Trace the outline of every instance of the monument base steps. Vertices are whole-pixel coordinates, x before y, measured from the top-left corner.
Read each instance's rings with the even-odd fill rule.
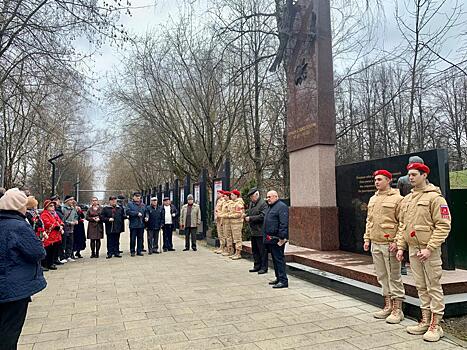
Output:
[[[371,256],[341,251],[320,251],[290,244],[287,244],[285,255],[287,264],[288,273],[297,277],[367,302],[382,308],[383,300],[381,293],[381,289],[377,281]],[[445,295],[445,317],[467,315],[467,270],[456,269],[451,271],[444,270],[441,281]],[[419,301],[415,283],[411,275],[410,269],[408,269],[408,276],[402,276],[406,293],[403,309],[404,314],[416,318],[420,317]],[[243,252],[248,255],[252,254],[250,242],[243,242]]]

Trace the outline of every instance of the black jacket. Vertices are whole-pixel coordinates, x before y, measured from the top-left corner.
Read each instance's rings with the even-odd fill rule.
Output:
[[[262,230],[265,213],[267,209],[268,205],[263,198],[259,198],[256,203],[252,201],[250,202],[249,207],[247,213],[248,218],[249,216],[249,224],[251,231],[251,236],[262,236]]]
[[[177,221],[177,218],[178,212],[176,208],[172,203],[171,205],[171,209],[172,221],[172,225],[175,225]],[[166,224],[165,223],[165,216],[164,205],[161,205],[162,217],[162,225]]]
[[[149,218],[146,224],[147,229],[152,230],[158,230],[162,227],[163,223],[163,213],[162,206],[157,206],[155,209],[152,205],[148,205],[146,208],[145,214],[145,218]]]
[[[117,205],[115,207],[109,206],[103,207],[101,214],[101,218],[105,225],[106,233],[119,233],[124,232],[124,210],[121,206]],[[114,221],[112,222],[109,221],[110,218],[114,218]]]
[[[288,231],[288,221],[289,217],[288,212],[288,206],[284,203],[279,200],[272,205],[268,205],[265,215],[263,227],[263,239],[265,243],[277,243],[279,237],[281,239],[288,239],[289,236]],[[268,239],[268,236],[273,236],[277,238]]]

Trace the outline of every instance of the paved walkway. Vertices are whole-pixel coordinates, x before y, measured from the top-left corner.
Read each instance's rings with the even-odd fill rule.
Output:
[[[420,336],[407,335],[403,326],[414,322],[406,320],[402,325],[389,325],[372,317],[374,307],[352,298],[292,277],[288,289],[274,290],[266,283],[274,277],[272,272],[262,276],[247,272],[252,263],[246,260],[234,261],[212,253],[210,249],[202,247],[196,252],[182,252],[183,244],[181,238],[173,237],[177,251],[156,255],[132,258],[125,252],[123,259],[89,259],[89,251],[85,258],[47,273],[48,288],[33,298],[20,341],[19,349],[129,349],[201,349],[301,349],[443,349],[452,348],[456,345],[448,340],[433,344],[424,343]],[[122,236],[123,249],[127,250],[128,234]]]

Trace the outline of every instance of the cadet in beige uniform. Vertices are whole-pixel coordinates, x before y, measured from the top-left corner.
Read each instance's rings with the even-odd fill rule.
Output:
[[[231,236],[232,234],[233,246],[235,250],[235,254],[230,257],[234,260],[241,259],[242,243],[242,233],[244,217],[244,211],[245,211],[243,199],[240,197],[240,193],[237,189],[232,190],[230,195],[231,199],[229,203],[229,209],[228,214]]]
[[[218,198],[216,204],[215,211],[215,215],[216,225],[218,237],[220,244],[219,248],[214,251],[216,254],[220,254],[224,251],[226,244],[221,214],[222,210],[223,203],[225,202],[225,192],[222,190],[218,190]]]
[[[233,240],[232,233],[232,228],[230,224],[230,220],[228,216],[229,214],[229,207],[231,202],[230,195],[231,192],[227,191],[224,191],[225,196],[224,201],[222,205],[220,216],[222,221],[223,233],[226,245],[222,254],[224,256],[229,256],[233,254],[232,244]]]
[[[442,275],[441,246],[449,234],[451,225],[451,218],[447,203],[438,187],[428,183],[427,179],[430,169],[426,165],[419,163],[412,163],[407,166],[409,180],[414,187],[411,193],[405,197],[401,203],[400,212],[400,223],[397,241],[398,249],[397,256],[398,260],[403,260],[403,250],[408,249],[411,270],[413,274],[421,303],[422,318],[417,326],[407,326],[407,332],[413,334],[424,334],[423,339],[427,341],[438,341],[443,335],[443,330],[439,324],[444,314],[444,297],[440,280]]]
[[[398,219],[399,213],[399,205],[403,198],[400,194],[399,190],[391,188],[392,174],[386,170],[376,170],[373,175],[377,192],[370,199],[368,206],[368,214],[366,224],[366,230],[364,236],[364,250],[369,251],[371,242],[371,251],[378,281],[382,287],[382,294],[384,298],[384,308],[378,312],[374,313],[374,317],[381,319],[386,318],[386,322],[395,324],[400,322],[404,319],[404,315],[402,311],[402,302],[405,297],[405,292],[400,272],[401,264],[396,258],[397,245],[395,241],[399,223]]]

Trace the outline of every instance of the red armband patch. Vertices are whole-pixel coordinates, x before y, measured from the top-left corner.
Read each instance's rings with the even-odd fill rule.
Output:
[[[450,218],[450,214],[449,209],[447,205],[441,205],[440,207],[440,211],[441,217],[445,219],[449,219]]]

